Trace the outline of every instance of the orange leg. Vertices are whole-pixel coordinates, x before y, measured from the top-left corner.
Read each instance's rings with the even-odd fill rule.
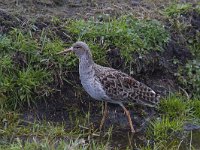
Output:
[[[100,126],[100,132],[102,128],[108,113],[107,106],[107,102],[105,102],[104,112],[103,115]]]
[[[133,126],[132,119],[131,119],[129,111],[126,109],[122,103],[120,103],[118,104],[122,107],[126,114],[130,125],[131,131],[133,133],[135,133],[134,127]]]

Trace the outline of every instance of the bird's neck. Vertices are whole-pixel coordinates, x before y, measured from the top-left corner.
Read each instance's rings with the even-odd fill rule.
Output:
[[[89,52],[79,57],[79,71],[80,75],[89,74],[93,74],[93,69],[94,61],[93,61],[91,53],[90,54]]]

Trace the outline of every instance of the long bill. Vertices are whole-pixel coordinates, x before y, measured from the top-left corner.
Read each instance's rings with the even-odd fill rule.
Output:
[[[65,54],[70,52],[74,49],[73,48],[74,47],[69,48],[57,53],[58,54]]]

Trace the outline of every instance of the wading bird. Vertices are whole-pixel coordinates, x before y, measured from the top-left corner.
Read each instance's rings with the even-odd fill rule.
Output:
[[[103,117],[101,121],[100,128],[101,129],[104,123],[107,113],[107,102],[111,103],[118,104],[123,108],[130,124],[131,132],[135,132],[129,111],[125,107],[122,103],[133,103],[145,105],[151,107],[155,107],[159,101],[159,95],[157,94],[150,88],[144,84],[136,80],[130,76],[122,72],[112,68],[100,66],[93,61],[92,55],[90,50],[87,44],[80,41],[73,44],[72,47],[63,51],[57,54],[64,54],[70,52],[74,52],[79,59],[79,72],[81,83],[86,92],[90,95],[93,99],[101,101],[105,101],[105,105]]]

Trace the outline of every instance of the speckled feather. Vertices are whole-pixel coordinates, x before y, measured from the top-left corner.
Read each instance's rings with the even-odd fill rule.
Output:
[[[94,68],[95,72],[96,80],[100,80],[98,81],[101,82],[103,88],[106,93],[106,94],[113,102],[118,101],[123,103],[124,102],[130,102],[149,106],[150,107],[155,107],[159,101],[160,96],[157,94],[150,88],[144,84],[136,80],[130,76],[120,71],[111,68],[105,67],[98,65],[95,64]]]

